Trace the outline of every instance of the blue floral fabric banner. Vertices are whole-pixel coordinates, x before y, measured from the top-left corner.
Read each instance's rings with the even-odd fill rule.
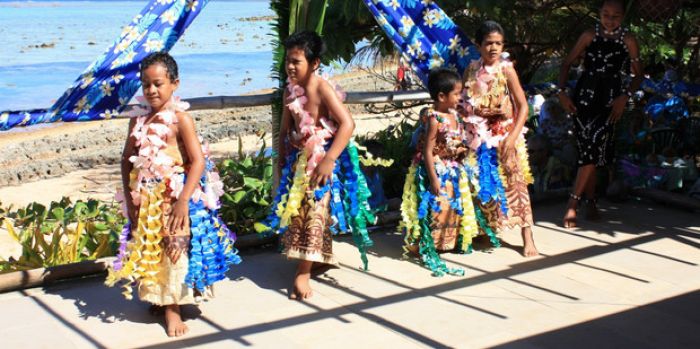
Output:
[[[0,112],[0,130],[7,130],[16,126],[25,126],[40,123],[63,121],[82,121],[108,119],[118,115],[124,108],[141,86],[138,74],[140,61],[152,52],[169,51],[190,24],[202,10],[209,0],[150,0],[143,10],[123,29],[118,39],[82,73],[70,88],[48,110],[10,111]]]
[[[440,67],[454,68],[461,75],[472,60],[479,58],[479,52],[473,44],[433,0],[363,0],[379,24],[401,53],[405,60],[411,63],[413,70],[426,86],[430,69]]]

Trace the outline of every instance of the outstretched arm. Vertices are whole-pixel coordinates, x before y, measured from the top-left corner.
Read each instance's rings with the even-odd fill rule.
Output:
[[[325,157],[317,167],[311,182],[318,184],[323,185],[331,178],[335,161],[340,155],[347,145],[355,128],[355,124],[348,110],[342,103],[338,97],[333,87],[327,82],[322,80],[319,86],[319,90],[322,103],[325,105],[328,112],[338,126],[333,142],[331,146],[326,153]]]
[[[289,93],[287,89],[285,89],[283,96],[282,116],[280,121],[280,125],[277,148],[278,152],[278,158],[276,170],[280,171],[284,164],[288,151],[286,142],[290,128],[292,127],[292,122],[291,115],[289,110],[286,106],[286,102],[289,96]]]
[[[576,109],[573,103],[565,91],[566,86],[568,81],[568,77],[571,65],[585,50],[590,44],[595,36],[595,32],[592,30],[588,30],[582,33],[575,45],[566,58],[562,61],[560,72],[558,85],[560,89],[559,96],[560,102],[562,106],[567,112],[572,113],[576,112]]]
[[[633,77],[629,85],[613,100],[610,114],[608,120],[613,123],[616,123],[621,117],[624,111],[624,109],[633,93],[639,88],[643,79],[641,63],[639,57],[639,48],[636,40],[633,35],[628,33],[625,36],[623,40],[628,50],[631,63],[631,71]]]
[[[502,145],[502,150],[505,156],[508,156],[510,152],[514,151],[515,143],[520,135],[528,116],[529,108],[525,95],[516,72],[513,68],[508,68],[505,72],[509,90],[512,94],[515,105],[515,112],[516,112],[513,129],[512,129]]]
[[[128,160],[131,156],[136,155],[135,141],[131,134],[136,123],[136,118],[131,118],[129,122],[127,138],[123,150],[121,158],[121,173],[124,198],[126,204],[127,212],[123,212],[128,217],[130,222],[132,225],[136,224],[137,218],[136,210],[131,193],[130,183],[130,174],[133,168],[133,164]]]
[[[631,72],[633,77],[627,90],[632,93],[638,90],[643,80],[643,67],[642,63],[640,59],[640,55],[638,43],[636,39],[633,35],[628,33],[625,37],[624,41],[627,47],[631,64]]]
[[[200,180],[205,168],[204,156],[202,152],[201,145],[197,136],[192,118],[186,113],[177,113],[178,123],[177,122],[178,131],[178,136],[182,141],[189,160],[189,168],[186,181],[178,199],[173,209],[168,225],[172,233],[189,225],[189,201]]]
[[[516,110],[516,118],[514,127],[511,133],[518,135],[520,134],[528,116],[529,108],[525,94],[519,80],[519,78],[516,72],[513,68],[508,68],[506,71],[506,76],[509,90],[512,94]]]
[[[430,182],[430,191],[435,195],[439,195],[440,191],[440,182],[435,169],[433,150],[436,142],[439,124],[435,117],[429,117],[426,121],[428,127],[424,144],[423,155],[423,160]]]

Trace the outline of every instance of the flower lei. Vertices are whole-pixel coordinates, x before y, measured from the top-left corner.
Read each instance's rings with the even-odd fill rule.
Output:
[[[164,252],[160,245],[162,224],[161,219],[161,203],[168,194],[175,199],[179,198],[186,179],[185,169],[166,153],[168,137],[173,136],[173,130],[169,127],[177,122],[176,112],[188,110],[189,104],[176,97],[172,98],[163,110],[154,115],[151,122],[145,123],[152,111],[142,97],[137,97],[141,105],[134,108],[127,115],[138,118],[130,136],[134,137],[139,152],[128,159],[133,163],[135,171],[130,174],[131,192],[134,204],[139,206],[139,224],[132,222],[126,224],[119,237],[120,245],[117,258],[106,280],[107,285],[112,286],[122,278],[128,281],[123,285],[125,298],[132,299],[131,283],[138,281],[144,284],[153,284],[157,282],[158,265]],[[192,235],[189,264],[185,282],[191,287],[201,290],[219,280],[223,279],[229,264],[238,264],[240,260],[234,247],[235,235],[229,231],[216,215],[216,210],[220,206],[219,198],[223,193],[223,185],[213,163],[209,158],[209,147],[200,140],[205,158],[205,170],[191,198],[189,210],[191,219]],[[123,193],[117,193],[117,200],[122,201],[123,214],[127,216]],[[132,244],[131,253],[127,254],[128,244]]]
[[[304,107],[308,100],[305,94],[305,89],[289,79],[287,88],[289,95],[288,99],[292,101],[286,105],[292,113],[299,118],[299,135],[294,131],[291,132],[291,137],[296,141],[303,141],[303,147],[309,155],[306,168],[306,174],[311,175],[320,161],[322,161],[326,154],[325,146],[328,140],[333,137],[337,128],[334,122],[325,117],[319,117],[320,126],[316,126],[316,122],[309,112]],[[338,86],[329,80],[325,75],[319,76],[329,82],[334,88],[337,95],[341,102],[345,100],[346,95]]]
[[[136,98],[141,104],[126,114],[137,119],[131,135],[134,139],[139,152],[128,159],[138,171],[136,179],[136,187],[132,189],[131,194],[134,205],[139,205],[141,200],[140,193],[145,184],[170,179],[169,188],[173,198],[178,199],[184,186],[185,180],[185,169],[173,160],[164,150],[168,147],[167,138],[173,136],[173,132],[170,126],[177,123],[176,112],[183,112],[189,109],[189,103],[181,101],[179,97],[172,97],[170,101],[162,111],[158,112],[150,123],[145,123],[153,111],[142,96]],[[200,142],[206,161],[206,166],[203,180],[200,186],[196,187],[191,198],[195,202],[202,200],[207,208],[216,209],[220,207],[219,197],[224,193],[223,184],[217,172],[213,170],[213,163],[208,160],[210,156],[209,147],[200,136]]]
[[[454,110],[450,109],[449,113],[453,115],[457,124],[457,129],[450,129],[449,123],[438,112],[431,108],[428,112],[428,117],[434,117],[439,123],[439,132],[445,134],[446,146],[448,150],[455,152],[459,146],[462,146],[466,140],[464,129],[464,125],[465,123],[462,117]],[[452,160],[441,159],[442,163],[449,167],[455,167],[462,165]]]
[[[468,73],[469,79],[465,85],[463,103],[464,110],[471,111],[466,120],[467,124],[466,131],[467,135],[466,142],[472,150],[476,150],[483,143],[489,148],[497,147],[508,135],[507,127],[514,122],[512,116],[502,120],[492,120],[474,113],[474,108],[508,105],[510,95],[502,92],[507,89],[505,76],[503,71],[508,68],[512,68],[512,62],[503,60],[492,66],[483,65],[483,60],[479,59],[470,65]],[[527,129],[523,127],[522,134],[526,133]]]
[[[303,108],[307,101],[303,88],[288,81],[288,87],[291,102],[286,105],[294,115],[299,117],[299,134],[289,133],[294,141],[304,141],[302,149],[295,148],[287,155],[281,171],[279,188],[272,205],[272,211],[265,220],[254,225],[258,233],[285,233],[292,218],[299,214],[299,209],[309,186],[309,176],[324,156],[335,129],[330,120],[321,117],[321,126],[316,126],[314,120],[308,112]],[[368,268],[367,250],[374,244],[368,235],[367,225],[376,221],[368,202],[371,193],[367,186],[365,178],[360,168],[360,159],[357,145],[351,140],[336,161],[331,181],[314,190],[314,200],[319,200],[330,192],[330,217],[332,221],[328,228],[334,234],[342,231],[351,232],[355,243],[360,252],[364,271]],[[336,85],[329,81],[334,87],[340,99],[344,100],[345,96]]]

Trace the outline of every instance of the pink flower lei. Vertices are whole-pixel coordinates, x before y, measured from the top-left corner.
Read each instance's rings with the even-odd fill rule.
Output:
[[[322,126],[317,126],[315,121],[309,112],[303,108],[309,99],[305,96],[305,89],[288,79],[288,84],[287,88],[289,95],[288,99],[292,101],[286,105],[292,113],[300,119],[299,126],[299,135],[294,131],[290,134],[294,141],[303,141],[303,149],[307,151],[308,156],[306,169],[307,175],[311,175],[316,167],[325,156],[325,146],[328,140],[333,137],[337,129],[335,122],[325,117],[320,117],[319,121]],[[336,94],[341,101],[345,100],[346,95],[338,85],[329,80],[325,74],[320,76],[334,87]]]
[[[181,101],[179,97],[172,97],[164,109],[156,114],[151,122],[146,124],[152,110],[143,97],[139,96],[137,100],[141,103],[126,114],[137,119],[131,134],[139,153],[128,158],[137,171],[136,186],[131,193],[134,205],[140,205],[140,193],[142,188],[149,183],[167,180],[173,198],[178,199],[184,186],[185,174],[185,169],[164,151],[168,146],[167,139],[174,134],[170,126],[179,122],[175,113],[186,111],[189,107],[189,103]],[[219,198],[223,193],[223,184],[215,171],[205,171],[206,183],[204,190],[198,186],[192,194],[192,200],[196,202],[203,199],[205,206],[216,210],[219,206]],[[209,158],[209,149],[208,144],[204,143],[200,135],[199,139],[205,158]]]

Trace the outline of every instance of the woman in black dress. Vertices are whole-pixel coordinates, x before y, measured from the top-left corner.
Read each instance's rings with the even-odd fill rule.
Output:
[[[621,27],[625,9],[624,0],[604,0],[600,10],[600,22],[594,28],[583,33],[562,65],[559,80],[560,91],[559,96],[562,106],[569,112],[574,114],[574,129],[576,134],[578,150],[578,170],[573,190],[570,196],[564,218],[564,227],[571,228],[576,226],[576,210],[584,192],[588,203],[588,216],[592,218],[598,216],[595,201],[596,167],[603,167],[611,164],[614,153],[614,125],[620,118],[628,100],[638,88],[642,80],[642,68],[639,58],[639,49],[636,39],[625,29]],[[568,74],[572,61],[584,54],[584,70],[576,85],[571,99],[565,90]],[[624,82],[631,76],[629,86]]]

